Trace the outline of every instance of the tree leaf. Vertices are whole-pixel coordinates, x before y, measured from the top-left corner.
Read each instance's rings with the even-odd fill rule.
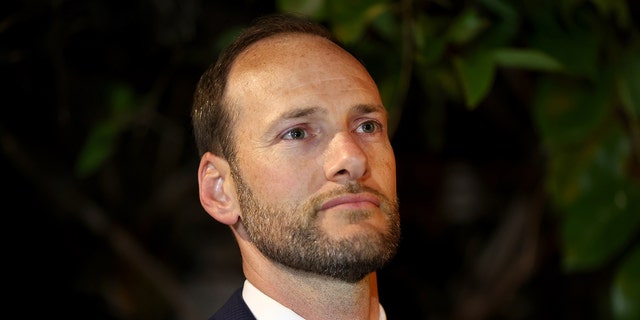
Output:
[[[387,0],[364,0],[352,1],[330,0],[327,3],[327,17],[330,21],[333,28],[333,32],[340,41],[348,45],[353,43],[360,39],[367,28],[373,21],[385,12],[389,10],[391,5]]]
[[[611,94],[611,84],[603,80],[597,84],[585,83],[562,77],[549,76],[551,77],[541,77],[534,100],[534,116],[546,147],[561,151],[569,146],[583,144],[599,125],[611,117],[607,115]]]
[[[326,12],[326,0],[277,0],[276,5],[279,11],[284,12],[290,12],[299,13],[313,18],[317,20],[321,20],[324,19]]]
[[[449,42],[459,45],[465,44],[472,40],[484,30],[486,29],[489,24],[488,20],[482,17],[475,8],[470,8],[465,10],[453,20],[450,26],[446,37]]]
[[[620,251],[630,240],[640,228],[640,188],[629,179],[629,175],[625,171],[625,164],[630,160],[630,140],[619,130],[612,130],[610,134],[605,136],[599,141],[586,169],[582,171],[579,179],[580,193],[576,200],[563,207],[565,214],[563,221],[562,234],[564,253],[564,266],[568,271],[591,270],[601,267]]]
[[[537,50],[509,48],[505,48],[501,49],[494,49],[493,56],[494,61],[498,66],[533,70],[540,71],[550,71],[555,72],[560,71],[564,68],[557,60],[545,53]]]
[[[480,41],[486,46],[503,46],[511,41],[518,33],[520,22],[520,17],[512,5],[509,1],[497,0],[480,0],[479,3],[481,3],[486,11],[488,12],[484,14],[491,18],[491,26],[484,32]]]
[[[446,46],[446,39],[434,32],[437,28],[436,23],[427,15],[419,13],[414,24],[414,32],[413,32],[416,54],[415,61],[422,66],[428,66],[436,63],[442,59]]]
[[[597,80],[598,74],[599,59],[601,41],[599,34],[593,32],[596,27],[588,26],[580,28],[567,23],[567,25],[557,21],[556,17],[545,14],[541,14],[535,17],[539,20],[533,22],[534,29],[530,41],[530,47],[535,48],[552,56],[560,62],[568,72],[575,75],[584,76],[593,80]]]
[[[86,177],[94,172],[103,164],[105,160],[109,158],[114,151],[115,147],[115,141],[118,134],[120,125],[115,120],[108,120],[101,123],[97,124],[89,134],[81,151],[80,152],[76,162],[76,174],[80,177]]]
[[[623,261],[614,278],[611,289],[611,302],[615,320],[633,320],[640,319],[640,245],[636,245],[635,248],[627,258]]]
[[[618,94],[623,105],[632,117],[640,116],[640,46],[636,46],[627,52],[625,57],[622,61],[620,67],[620,75],[618,79]]]
[[[627,5],[627,0],[592,0],[591,2],[597,7],[601,15],[607,17],[607,18],[611,17],[616,23],[618,27],[625,28],[629,27],[631,22],[630,13],[629,9]]]
[[[107,87],[109,101],[108,106],[110,110],[109,118],[102,121],[93,127],[84,143],[84,145],[78,156],[76,163],[76,174],[81,177],[85,177],[96,171],[109,157],[114,151],[116,147],[115,142],[118,136],[139,108],[141,104],[138,100],[133,89],[129,85],[123,84],[115,84]]]
[[[485,97],[488,93],[493,83],[495,73],[495,69],[490,51],[486,50],[479,50],[467,56],[459,56],[454,59],[454,64],[465,95],[466,106],[470,109],[474,109]]]

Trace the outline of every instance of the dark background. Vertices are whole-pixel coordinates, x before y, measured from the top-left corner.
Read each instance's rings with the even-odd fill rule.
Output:
[[[231,28],[244,25],[258,15],[276,11],[275,3],[267,1],[69,1],[31,1],[4,1],[0,6],[0,86],[2,90],[0,125],[4,242],[5,312],[21,318],[57,316],[69,319],[203,319],[212,314],[242,282],[239,254],[229,230],[209,217],[199,206],[196,179],[198,159],[193,141],[189,116],[193,91],[201,73],[214,61],[222,40]],[[608,319],[601,305],[606,298],[611,272],[607,267],[592,272],[565,274],[560,265],[556,219],[550,214],[541,187],[545,164],[528,108],[514,99],[511,103],[492,103],[493,99],[511,99],[490,95],[485,103],[472,111],[460,105],[450,105],[437,123],[420,122],[432,112],[421,89],[412,86],[392,141],[396,154],[403,237],[397,258],[379,273],[380,297],[389,319]],[[114,116],[108,106],[115,99],[138,105],[135,113],[121,115],[127,119],[116,141],[104,141],[117,147],[96,172],[79,177],[77,163],[87,138],[102,119]],[[433,139],[420,130],[427,125],[440,126],[439,149],[432,148]],[[498,76],[496,87],[508,80]]]

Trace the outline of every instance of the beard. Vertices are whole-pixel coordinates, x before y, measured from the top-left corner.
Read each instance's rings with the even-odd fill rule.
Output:
[[[273,261],[290,268],[351,283],[359,282],[368,274],[384,266],[396,253],[400,237],[400,225],[399,210],[397,198],[390,199],[374,189],[353,184],[313,198],[301,204],[269,205],[257,198],[240,175],[236,165],[232,164],[231,169],[234,178],[243,216],[242,222],[250,240],[264,255]],[[321,227],[318,219],[318,212],[322,203],[328,199],[346,193],[358,193],[363,191],[375,194],[381,201],[380,207],[388,226],[387,230],[379,232],[370,228],[340,239],[331,238]],[[372,210],[353,210],[346,213],[350,222],[354,223],[365,219],[374,213]]]

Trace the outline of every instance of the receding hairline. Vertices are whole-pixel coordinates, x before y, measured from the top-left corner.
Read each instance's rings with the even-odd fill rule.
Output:
[[[273,34],[258,40],[252,43],[239,52],[230,64],[227,76],[227,84],[224,89],[222,100],[228,106],[233,105],[232,98],[228,96],[231,85],[229,85],[243,75],[248,70],[256,70],[282,67],[281,60],[277,56],[285,56],[295,54],[296,46],[307,44],[312,47],[318,49],[310,53],[325,52],[332,56],[340,56],[354,63],[352,65],[364,72],[370,77],[368,70],[364,67],[363,63],[347,50],[333,40],[317,34],[300,31],[286,31]],[[274,46],[289,47],[288,50],[269,52],[274,50]],[[299,54],[305,54],[310,51],[304,50]],[[292,46],[295,50],[289,50]]]
[[[256,41],[249,45],[240,52],[238,54],[230,65],[230,73],[239,63],[251,58],[251,54],[259,54],[263,50],[273,50],[272,46],[276,45],[287,46],[287,44],[298,41],[302,39],[308,39],[309,43],[324,43],[325,44],[324,48],[334,52],[349,56],[360,64],[362,64],[360,60],[359,60],[344,48],[330,39],[320,35],[298,31],[288,31],[274,34]],[[317,44],[313,46],[318,46]]]

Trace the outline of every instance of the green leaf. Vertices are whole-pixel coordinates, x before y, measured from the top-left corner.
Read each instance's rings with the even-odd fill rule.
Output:
[[[534,29],[530,41],[529,47],[537,49],[550,55],[556,59],[564,66],[568,73],[586,77],[595,80],[598,78],[598,73],[601,59],[600,54],[601,45],[602,41],[597,33],[589,27],[577,27],[569,25],[568,26],[560,24],[554,16],[547,14],[536,17],[540,20],[533,22]]]
[[[494,50],[493,57],[495,64],[504,67],[518,68],[540,71],[558,71],[562,70],[562,65],[557,60],[543,52],[535,50],[507,48],[499,49]]]
[[[622,61],[620,67],[620,76],[618,79],[618,94],[623,105],[632,117],[640,116],[640,48],[637,46],[625,53],[625,57]]]
[[[389,6],[380,7],[380,6],[376,8],[384,8],[384,10],[378,14],[379,13],[375,12],[374,13],[372,24],[373,29],[377,31],[380,36],[389,42],[396,43],[402,38],[401,33],[401,26],[399,21],[395,17]]]
[[[439,61],[443,56],[446,46],[446,40],[445,38],[434,33],[437,28],[436,24],[429,16],[419,13],[414,24],[414,29],[413,33],[416,53],[415,61],[423,66],[429,66]]]
[[[446,38],[451,42],[460,45],[467,43],[474,39],[478,35],[488,27],[489,22],[479,14],[477,10],[473,8],[470,8],[465,10],[458,16],[455,19],[451,24]]]
[[[139,108],[139,104],[137,103],[134,90],[128,85],[122,84],[117,84],[109,88],[109,106],[111,110],[113,116],[127,115],[132,114],[133,111]]]
[[[470,109],[475,108],[487,95],[493,83],[495,72],[495,67],[492,60],[491,51],[484,50],[471,53],[469,56],[459,56],[454,59],[454,64],[464,92],[466,105]]]
[[[601,138],[591,157],[588,165],[581,173],[579,180],[580,193],[576,199],[563,207],[565,214],[563,221],[562,234],[564,253],[563,265],[567,271],[593,270],[602,266],[608,262],[626,246],[640,228],[640,188],[629,179],[629,175],[624,171],[630,158],[630,141],[620,130],[615,130]]]
[[[213,45],[213,50],[215,50],[217,54],[222,51],[225,47],[229,46],[234,40],[243,30],[243,26],[237,25],[230,27],[226,29],[220,34],[216,40]],[[206,59],[211,59],[208,55]]]
[[[115,84],[111,86],[107,86],[108,102],[108,106],[111,112],[109,118],[102,121],[93,127],[84,143],[83,149],[79,153],[76,163],[76,174],[81,177],[86,177],[94,172],[109,158],[116,148],[115,143],[119,134],[140,107],[140,105],[133,89],[128,84]]]
[[[120,124],[113,120],[108,120],[96,125],[90,133],[86,140],[83,148],[79,154],[76,164],[76,174],[80,177],[86,177],[94,172],[103,164],[105,160],[109,158],[115,149],[115,141],[119,131]]]
[[[592,0],[591,2],[597,7],[601,15],[608,18],[612,15],[613,19],[619,27],[625,28],[630,26],[631,21],[629,13],[630,12],[627,6],[627,0]]]
[[[612,284],[611,293],[611,303],[615,320],[633,320],[640,319],[640,245],[636,245],[635,249],[631,253],[622,263],[616,274]]]
[[[377,80],[377,82],[383,103],[389,114],[389,122],[390,126],[389,130],[390,136],[392,136],[396,128],[391,126],[399,121],[400,107],[396,103],[398,99],[398,92],[399,74],[395,73],[390,73],[385,77]]]
[[[352,1],[332,0],[328,0],[327,5],[327,16],[330,21],[333,28],[333,32],[340,41],[347,45],[354,43],[361,38],[364,32],[374,20],[390,9],[391,5],[387,0],[358,0]]]
[[[583,83],[560,77],[542,77],[534,99],[534,116],[546,147],[561,151],[569,146],[583,144],[588,138],[605,120],[610,119],[608,114],[611,92],[611,85],[605,81],[596,84]]]
[[[313,18],[317,20],[321,20],[324,19],[326,12],[326,0],[277,0],[276,4],[278,11],[283,12],[290,12],[302,14]]]
[[[491,17],[491,25],[482,36],[482,43],[486,46],[503,46],[511,41],[517,34],[519,30],[520,17],[512,5],[509,1],[495,0],[480,0],[479,3],[481,3],[487,12],[487,16]]]

